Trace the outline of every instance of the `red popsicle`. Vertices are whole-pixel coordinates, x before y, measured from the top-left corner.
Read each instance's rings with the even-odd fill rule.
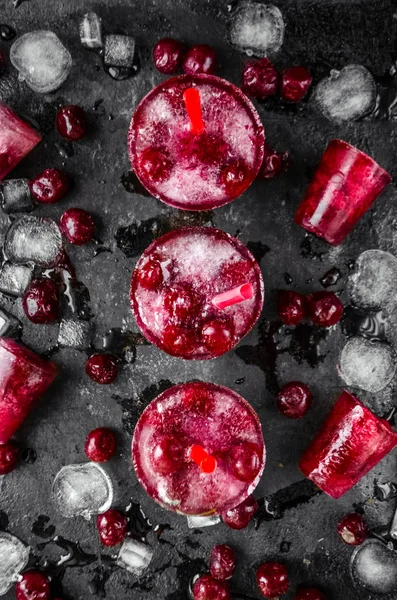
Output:
[[[8,107],[0,103],[0,182],[42,139],[40,134],[27,123],[22,120]]]

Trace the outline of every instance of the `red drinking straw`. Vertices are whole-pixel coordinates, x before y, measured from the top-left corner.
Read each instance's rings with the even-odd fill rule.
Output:
[[[244,301],[252,298],[254,294],[254,289],[251,284],[245,283],[235,288],[222,293],[217,295],[212,299],[212,303],[216,308],[221,309],[227,308],[229,306],[240,303]]]
[[[198,445],[192,445],[189,451],[189,455],[192,460],[198,465],[203,473],[211,473],[215,471],[216,465],[216,459],[212,456],[207,453],[202,446]]]
[[[185,105],[190,121],[190,126],[192,133],[199,134],[203,132],[205,128],[202,116],[201,104],[200,97],[200,91],[196,88],[192,87],[186,89],[183,94]]]

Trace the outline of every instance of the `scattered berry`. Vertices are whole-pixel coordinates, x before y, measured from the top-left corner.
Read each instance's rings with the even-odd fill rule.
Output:
[[[193,75],[202,73],[207,74],[213,73],[215,69],[216,57],[214,49],[211,46],[203,44],[204,45],[196,45],[191,47],[188,51],[183,62],[183,70],[186,74]]]
[[[294,600],[327,600],[326,595],[320,590],[316,588],[312,587],[302,587],[297,590],[294,596]]]
[[[257,583],[260,591],[265,598],[274,599],[287,592],[289,585],[287,570],[284,564],[274,561],[270,561],[260,565],[257,570],[256,575]]]
[[[173,74],[180,70],[183,58],[186,50],[184,45],[180,42],[171,38],[165,38],[158,41],[153,50],[153,61],[158,71],[164,74]]]
[[[278,74],[276,69],[269,59],[265,58],[249,61],[244,65],[243,76],[242,90],[248,95],[261,99],[265,99],[273,95],[277,92],[278,82]]]
[[[45,204],[52,204],[60,201],[68,191],[70,187],[68,176],[63,172],[54,168],[46,169],[32,180],[30,182],[30,186],[31,194],[37,202]]]
[[[17,582],[15,588],[16,596],[16,600],[49,600],[50,596],[50,584],[47,576],[39,571],[28,571],[22,575],[21,579]]]
[[[264,155],[263,161],[258,174],[258,179],[271,179],[275,177],[287,169],[289,162],[289,152],[278,152],[273,149],[265,142]]]
[[[148,148],[143,151],[139,158],[139,165],[141,169],[146,175],[148,179],[156,183],[165,181],[169,176],[172,168],[172,164],[167,151],[153,148]]]
[[[261,458],[260,449],[254,444],[248,442],[244,442],[233,446],[230,452],[228,458],[233,471],[237,478],[243,481],[252,482],[259,473],[261,466]]]
[[[225,582],[216,580],[211,575],[207,574],[198,578],[193,587],[193,596],[194,600],[231,600],[232,597],[230,592],[229,585]]]
[[[14,470],[18,461],[19,455],[19,446],[13,441],[12,440],[0,445],[0,475],[4,475],[9,473]]]
[[[109,354],[93,354],[86,362],[85,370],[87,375],[95,382],[101,384],[110,384],[115,380],[118,374],[119,367],[117,358]]]
[[[138,274],[138,278],[140,283],[143,288],[148,289],[156,289],[163,281],[163,275],[160,263],[159,261],[151,257],[149,257],[144,264],[139,267]]]
[[[163,435],[157,441],[152,450],[152,463],[155,471],[162,474],[169,474],[179,470],[182,465],[184,452],[182,447],[174,436],[170,437]]]
[[[283,323],[287,325],[298,325],[302,320],[305,313],[305,297],[297,292],[288,290],[279,290],[277,293],[277,312]]]
[[[224,544],[219,544],[212,548],[209,561],[210,574],[217,580],[227,580],[231,578],[236,568],[237,558],[233,549]]]
[[[123,542],[127,532],[128,522],[127,518],[121,513],[114,509],[110,509],[102,514],[97,516],[97,526],[99,533],[101,542],[103,545],[108,547],[117,545]]]
[[[254,497],[250,495],[240,504],[236,507],[228,510],[221,514],[222,519],[226,525],[233,529],[242,529],[246,527],[252,519],[257,511],[259,507],[257,502]]]
[[[308,386],[302,382],[292,381],[282,387],[277,397],[277,409],[284,416],[295,419],[304,417],[310,408],[312,402],[313,396]]]
[[[218,320],[214,319],[204,324],[201,333],[202,340],[205,346],[215,354],[220,355],[230,350],[234,342],[234,335],[232,325],[225,320]]]
[[[328,291],[319,291],[307,296],[306,300],[307,304],[307,315],[315,325],[322,327],[329,327],[334,325],[340,321],[343,313],[343,305],[334,292]]]
[[[95,233],[95,224],[91,215],[85,210],[78,208],[70,208],[62,214],[60,221],[60,228],[62,232],[71,244],[78,245],[82,245],[90,241],[93,237]]]
[[[362,544],[366,539],[368,535],[368,527],[364,517],[357,513],[352,513],[347,515],[339,522],[337,527],[338,533],[342,540],[347,544],[357,546]]]
[[[87,437],[84,450],[87,456],[91,461],[100,463],[108,461],[115,453],[117,444],[116,437],[113,431],[108,428],[102,427],[91,431]]]
[[[312,82],[312,78],[309,72],[303,67],[298,66],[294,67],[291,67],[284,70],[281,75],[281,81],[280,92],[282,99],[288,102],[299,102],[305,97]]]
[[[69,105],[61,108],[57,111],[56,120],[56,126],[58,131],[61,136],[71,141],[77,141],[83,138],[86,134],[88,129],[86,115],[85,111],[81,107],[74,105]]]
[[[59,289],[56,283],[47,278],[33,280],[28,287],[23,297],[22,305],[25,313],[29,320],[36,324],[45,324],[52,323],[58,320],[60,312]]]

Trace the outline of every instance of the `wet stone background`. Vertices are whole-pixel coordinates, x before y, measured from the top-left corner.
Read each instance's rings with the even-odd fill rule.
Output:
[[[396,193],[393,183],[338,249],[308,236],[293,223],[293,216],[328,140],[339,136],[370,154],[397,179],[397,123],[387,114],[341,125],[329,122],[315,110],[309,101],[288,109],[274,102],[257,104],[270,144],[280,151],[290,150],[292,160],[289,172],[272,181],[257,182],[236,202],[207,214],[185,214],[135,192],[129,185],[126,134],[131,115],[139,100],[163,77],[153,68],[149,51],[158,38],[171,35],[190,43],[208,43],[215,47],[219,61],[216,73],[238,84],[245,57],[229,45],[227,31],[236,4],[219,0],[107,0],[103,2],[68,0],[26,0],[14,9],[12,0],[0,0],[0,21],[14,27],[18,35],[37,29],[52,29],[73,55],[73,68],[65,84],[54,94],[43,96],[31,92],[17,77],[12,66],[0,81],[0,99],[37,123],[45,138],[13,173],[12,177],[31,177],[50,165],[67,170],[74,182],[73,189],[59,205],[37,207],[34,214],[58,218],[65,209],[76,205],[92,212],[98,223],[101,252],[95,244],[68,249],[79,279],[88,289],[81,314],[94,325],[94,346],[102,349],[104,336],[112,327],[130,330],[129,350],[118,380],[110,386],[99,386],[85,377],[84,366],[88,352],[64,348],[52,355],[60,370],[59,378],[18,432],[26,459],[16,471],[0,480],[0,526],[29,543],[36,557],[58,559],[62,549],[53,544],[45,545],[56,534],[79,544],[87,553],[95,553],[97,543],[93,524],[82,519],[62,519],[49,498],[52,481],[62,465],[85,461],[84,441],[91,428],[108,425],[118,432],[120,454],[106,466],[115,484],[115,505],[125,509],[130,500],[140,505],[152,524],[166,525],[159,541],[151,532],[147,538],[154,548],[154,558],[148,571],[139,579],[118,568],[100,591],[92,583],[99,569],[96,561],[84,567],[66,568],[62,581],[64,598],[79,599],[101,592],[110,600],[184,600],[190,576],[203,571],[210,549],[216,543],[227,542],[238,551],[239,563],[232,585],[235,598],[260,598],[255,582],[255,567],[260,561],[276,557],[288,563],[292,590],[299,584],[317,583],[334,600],[381,598],[352,586],[348,566],[352,550],[338,539],[335,525],[344,514],[361,505],[371,527],[387,526],[393,515],[395,501],[379,502],[374,496],[374,482],[396,479],[396,452],[390,455],[338,502],[322,494],[310,498],[290,485],[303,480],[296,462],[344,386],[335,368],[346,337],[340,325],[326,332],[304,324],[294,329],[280,328],[275,313],[275,289],[288,287],[304,293],[322,289],[319,279],[333,266],[341,270],[341,277],[332,288],[347,305],[346,283],[350,267],[361,252],[371,247],[397,252]],[[256,495],[260,499],[286,487],[286,509],[277,520],[263,521],[258,527],[234,532],[223,525],[190,531],[184,518],[164,511],[148,498],[138,484],[130,462],[131,434],[140,412],[157,393],[172,384],[196,378],[226,385],[243,395],[255,408],[261,419],[267,450],[267,465]],[[199,223],[217,226],[238,237],[259,256],[266,286],[265,310],[259,323],[234,351],[214,361],[192,363],[174,359],[141,341],[129,307],[128,288],[135,262],[148,243],[159,234],[180,225]],[[387,73],[397,57],[395,5],[394,1],[275,0],[286,20],[285,41],[274,62],[280,68],[300,63],[310,69],[316,82],[331,70],[353,62],[367,66],[381,86],[388,85]],[[77,22],[89,9],[98,12],[107,30],[134,35],[140,47],[141,69],[134,78],[116,82],[104,72],[99,56],[80,47]],[[280,385],[295,378],[310,384],[316,400],[305,420],[294,422],[281,417],[275,409],[275,395]],[[56,108],[64,104],[79,104],[87,111],[91,134],[71,148],[63,143],[53,127]],[[1,295],[0,304],[23,321],[23,342],[43,354],[56,344],[58,326],[34,326],[24,317],[20,301]],[[392,406],[394,384],[377,395],[357,393],[369,406],[382,415]],[[0,41],[7,55],[11,42]],[[12,589],[4,598],[15,598]]]

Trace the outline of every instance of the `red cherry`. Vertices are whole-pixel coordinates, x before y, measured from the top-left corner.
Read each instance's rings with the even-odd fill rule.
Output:
[[[203,44],[204,45],[196,45],[191,47],[188,51],[183,62],[183,70],[186,74],[193,75],[202,73],[207,74],[213,73],[215,69],[216,57],[215,51],[211,46]]]
[[[259,507],[257,502],[253,496],[249,495],[243,502],[236,507],[232,509],[227,510],[221,514],[222,519],[227,526],[233,529],[242,529],[246,527],[252,519]]]
[[[265,598],[273,599],[277,598],[281,595],[286,593],[289,587],[289,583],[287,570],[284,564],[274,561],[270,561],[262,564],[258,567],[256,574],[257,583],[260,591]]]
[[[328,291],[319,291],[307,296],[306,298],[307,306],[307,315],[315,325],[322,327],[329,327],[334,325],[340,321],[343,313],[343,305],[334,292]]]
[[[90,241],[93,237],[95,233],[95,224],[91,215],[85,210],[78,208],[70,208],[62,214],[60,221],[60,228],[62,232],[71,244],[78,245],[82,245]]]
[[[283,323],[287,325],[298,325],[302,320],[305,313],[305,297],[297,292],[288,290],[279,290],[277,293],[277,312]]]
[[[225,320],[218,320],[214,319],[207,322],[203,325],[201,332],[201,337],[204,345],[212,352],[217,355],[220,355],[228,351],[233,347],[234,341],[234,333],[232,325]]]
[[[281,75],[281,81],[280,92],[282,99],[288,102],[299,102],[305,97],[312,82],[312,78],[309,72],[304,67],[297,66],[291,67],[284,70]]]
[[[87,375],[95,382],[101,384],[110,384],[116,379],[119,369],[117,358],[109,354],[93,354],[86,362],[85,370]]]
[[[172,74],[180,70],[183,58],[186,50],[184,45],[180,42],[171,38],[165,38],[158,41],[153,50],[153,60],[157,70],[164,74]]]
[[[116,437],[113,431],[108,428],[102,427],[91,431],[88,435],[86,440],[84,449],[87,456],[91,461],[100,463],[108,461],[115,453],[117,445]]]
[[[56,126],[58,131],[61,136],[71,141],[76,141],[82,139],[86,134],[88,129],[86,115],[85,111],[81,107],[74,105],[69,105],[61,108],[57,111],[56,118]]]
[[[302,587],[297,590],[294,596],[294,600],[327,600],[326,595],[320,590],[316,588],[312,587]]]
[[[235,197],[241,194],[246,189],[247,175],[247,165],[243,161],[239,160],[237,162],[225,165],[220,172],[220,183],[224,188],[226,193],[231,196]]]
[[[258,174],[258,179],[271,179],[275,177],[287,169],[289,162],[289,153],[287,152],[280,153],[271,148],[267,143],[265,143],[264,156],[261,167]]]
[[[163,281],[163,275],[160,263],[159,261],[149,256],[145,262],[145,263],[140,265],[137,274],[138,279],[142,287],[146,289],[155,289],[159,287]]]
[[[360,545],[368,538],[368,527],[364,517],[357,513],[352,513],[347,515],[339,522],[337,527],[338,533],[341,538],[346,544],[356,546]]]
[[[22,575],[21,579],[17,582],[15,588],[16,596],[16,600],[49,600],[50,596],[50,585],[49,580],[46,575],[38,571],[28,571]]]
[[[165,308],[168,312],[172,320],[177,323],[181,323],[189,317],[194,316],[198,313],[200,307],[200,303],[198,298],[194,292],[185,287],[179,286],[178,287],[168,288],[165,292],[163,298],[163,303]]]
[[[122,543],[126,536],[128,524],[127,518],[120,512],[114,509],[110,509],[102,514],[97,516],[97,527],[99,532],[101,543],[105,546],[111,547]]]
[[[254,444],[248,442],[244,442],[233,446],[228,455],[229,464],[237,478],[243,481],[249,482],[253,481],[260,471],[261,465],[260,449]]]
[[[59,289],[57,285],[50,279],[45,278],[33,280],[30,284],[23,297],[22,305],[25,313],[29,320],[36,324],[45,324],[52,323],[58,320],[60,312]]]
[[[308,386],[301,382],[296,381],[292,381],[282,387],[277,397],[277,408],[280,413],[285,416],[294,419],[301,418],[307,414],[312,402],[313,396]]]
[[[210,574],[217,580],[227,580],[231,578],[235,570],[237,562],[237,558],[233,549],[224,544],[219,544],[212,548],[209,561]]]
[[[153,148],[148,148],[143,151],[139,158],[139,165],[141,169],[146,175],[149,180],[155,183],[162,182],[168,179],[172,168],[172,164],[167,151]]]
[[[192,352],[196,349],[196,338],[194,333],[178,325],[167,325],[163,331],[163,343],[169,353],[171,354],[184,356]]]
[[[231,600],[232,597],[230,592],[229,585],[225,582],[216,580],[211,575],[207,574],[198,578],[193,587],[193,596],[194,600]]]
[[[19,446],[13,441],[11,440],[3,444],[0,445],[0,475],[4,475],[12,472],[15,468],[19,458]]]
[[[277,92],[278,80],[278,74],[276,69],[269,59],[265,58],[256,60],[252,60],[244,64],[242,90],[248,95],[261,99],[265,99],[273,95]]]
[[[154,470],[159,473],[167,475],[179,470],[183,462],[183,448],[175,437],[169,437],[164,435],[159,437],[153,447],[152,452],[152,462]]]
[[[45,204],[52,204],[57,202],[62,199],[64,195],[68,192],[70,185],[68,176],[63,172],[54,168],[45,169],[45,170],[34,178],[29,184],[32,195],[37,202]]]

